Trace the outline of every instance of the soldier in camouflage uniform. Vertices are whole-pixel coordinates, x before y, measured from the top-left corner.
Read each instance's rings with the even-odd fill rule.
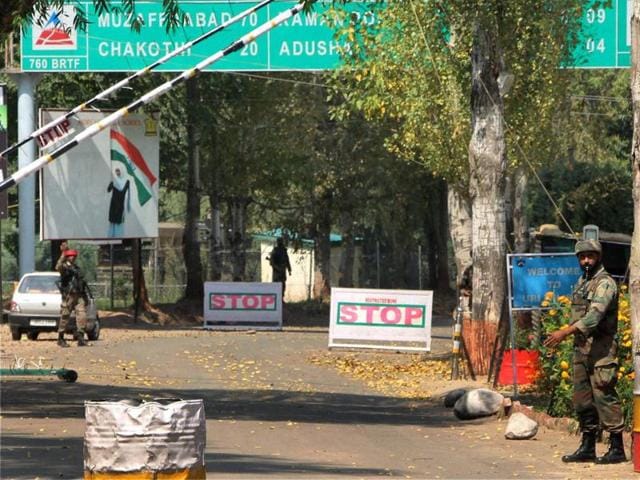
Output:
[[[572,301],[572,321],[570,327],[552,332],[543,344],[548,347],[554,347],[570,335],[574,335],[573,380],[574,387],[573,404],[579,419],[582,438],[579,448],[573,454],[562,456],[563,462],[594,462],[600,464],[620,463],[626,461],[624,450],[622,432],[624,423],[620,401],[615,388],[617,380],[618,363],[617,354],[617,333],[618,293],[616,283],[604,268],[601,262],[602,252],[601,244],[595,240],[583,240],[576,243],[575,251],[584,274],[580,278],[574,290]],[[610,448],[604,456],[596,457],[596,436],[600,423],[609,434]]]
[[[61,309],[61,316],[58,329],[58,345],[61,347],[69,347],[64,338],[64,334],[71,314],[75,309],[77,330],[76,334],[78,342],[78,346],[86,346],[85,333],[87,322],[87,317],[86,308],[88,304],[88,299],[86,283],[83,278],[79,268],[75,263],[77,252],[76,250],[65,250],[62,253],[56,265],[56,269],[60,274],[59,287],[62,296]]]

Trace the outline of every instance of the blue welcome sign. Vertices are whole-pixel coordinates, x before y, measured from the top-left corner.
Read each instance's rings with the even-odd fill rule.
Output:
[[[539,308],[546,292],[552,291],[558,296],[571,294],[574,286],[582,273],[577,258],[574,254],[509,254],[508,259],[508,265],[510,273],[511,287],[511,300],[513,309],[534,309]]]

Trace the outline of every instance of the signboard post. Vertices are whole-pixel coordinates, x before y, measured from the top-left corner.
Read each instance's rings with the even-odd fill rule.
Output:
[[[5,97],[6,84],[0,84],[0,151],[3,151],[7,146],[7,128],[8,124],[7,113],[7,107]],[[8,191],[0,192],[0,312],[2,309],[3,298],[2,271],[2,246],[3,242],[2,235],[2,220],[8,218]],[[2,156],[0,156],[0,182],[4,179],[7,173],[6,170],[6,159]]]
[[[6,149],[8,140],[7,136],[8,122],[7,108],[5,92],[6,86],[5,84],[0,84],[0,151],[4,151]],[[0,192],[0,220],[8,218],[8,191]],[[7,168],[6,159],[2,156],[0,156],[0,181],[6,177],[7,173]]]
[[[76,13],[71,4],[58,11],[50,10],[41,27],[36,21],[23,29],[21,39],[21,67],[23,71],[38,72],[58,72],[135,71],[143,68],[170,52],[259,2],[231,0],[185,0],[180,2],[180,8],[184,11],[187,24],[172,32],[167,32],[163,21],[162,2],[145,0],[136,1],[136,10],[144,23],[140,33],[133,31],[130,22],[122,10],[98,14],[91,2],[86,5],[88,22],[85,31],[76,30],[73,26]],[[206,70],[225,71],[284,71],[298,70],[315,71],[335,68],[339,63],[339,44],[333,37],[334,31],[327,23],[323,15],[334,5],[332,0],[317,1],[311,12],[298,15],[231,55],[212,65]],[[213,52],[220,50],[250,31],[299,3],[293,0],[273,2],[158,67],[155,71],[185,71]],[[377,20],[369,9],[373,4],[369,1],[356,1],[340,6],[369,25]],[[121,0],[113,0],[113,7],[121,7]]]
[[[430,351],[431,338],[432,306],[433,292],[428,291],[359,289],[347,288],[332,288],[331,293],[330,327],[329,334],[329,347],[364,348],[415,351]]]

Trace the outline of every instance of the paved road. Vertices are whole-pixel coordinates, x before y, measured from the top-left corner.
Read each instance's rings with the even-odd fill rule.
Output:
[[[292,328],[279,332],[217,332],[177,329],[172,330],[111,328],[106,321],[102,339],[89,348],[57,349],[53,334],[36,342],[10,342],[7,326],[0,326],[3,364],[17,357],[77,369],[81,377],[72,385],[53,378],[3,377],[2,382],[2,430],[0,456],[0,477],[4,479],[80,478],[83,466],[84,400],[162,397],[204,398],[207,422],[206,468],[210,478],[255,479],[274,478],[373,478],[383,476],[407,478],[632,478],[631,464],[608,467],[590,465],[570,466],[560,463],[559,456],[576,445],[577,439],[559,431],[541,430],[534,441],[516,442],[504,440],[504,423],[494,419],[461,423],[437,401],[417,401],[381,394],[327,366],[312,363],[309,358],[327,353],[327,330],[322,328]],[[450,347],[448,319],[437,319],[434,334],[433,353],[445,353]]]

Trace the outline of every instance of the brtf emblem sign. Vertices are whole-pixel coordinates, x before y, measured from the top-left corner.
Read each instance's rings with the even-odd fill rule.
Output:
[[[429,351],[431,338],[432,303],[433,291],[351,289],[347,288],[333,288],[331,292],[331,311],[329,339],[329,347],[368,348],[416,351]]]
[[[565,295],[570,295],[582,272],[579,265],[577,258],[574,254],[521,254],[519,255],[508,255],[508,266],[511,277],[511,300],[513,309],[536,309],[540,307],[546,292],[553,292],[556,296]]]
[[[52,9],[48,11],[46,19],[42,24],[34,23],[31,39],[32,48],[34,51],[53,50],[76,50],[78,46],[78,33],[74,25],[76,13],[73,7],[67,5],[57,10]]]

